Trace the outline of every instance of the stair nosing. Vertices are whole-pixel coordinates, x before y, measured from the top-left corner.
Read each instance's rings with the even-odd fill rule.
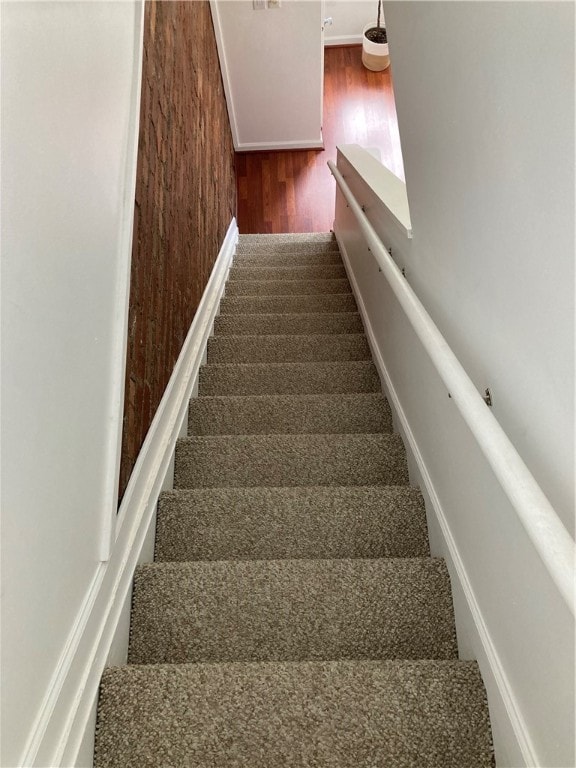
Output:
[[[189,569],[228,567],[236,567],[242,570],[248,570],[252,565],[272,569],[276,565],[287,566],[288,562],[294,567],[300,567],[305,568],[307,563],[332,563],[340,565],[344,568],[346,563],[361,567],[363,563],[372,565],[385,564],[391,567],[396,561],[412,565],[427,563],[431,566],[442,566],[448,575],[446,559],[440,556],[424,555],[419,555],[412,557],[346,558],[275,558],[265,559],[255,558],[247,560],[231,560],[227,559],[217,560],[166,561],[141,563],[136,566],[136,572],[160,570],[167,571],[175,571]]]

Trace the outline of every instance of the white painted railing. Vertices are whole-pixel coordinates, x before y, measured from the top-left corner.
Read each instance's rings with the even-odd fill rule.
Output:
[[[575,612],[576,548],[572,538],[547,498],[442,335],[395,263],[335,164],[329,160],[328,165],[357,222],[371,252],[448,391],[452,399],[479,446],[563,598],[574,616]]]

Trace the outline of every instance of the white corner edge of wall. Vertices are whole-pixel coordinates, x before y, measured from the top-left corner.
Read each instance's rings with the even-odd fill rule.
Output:
[[[229,67],[227,59],[221,21],[218,4],[220,0],[210,0],[210,6],[216,43],[220,65],[222,80],[227,107],[234,149],[238,152],[239,142],[239,134],[229,71]]]
[[[230,224],[200,303],[167,387],[137,460],[118,514],[115,542],[109,562],[96,564],[96,573],[78,614],[37,716],[19,765],[28,768],[76,766],[76,758],[84,740],[98,692],[100,681],[118,626],[124,604],[131,588],[133,574],[155,513],[156,505],[172,460],[177,440],[187,416],[189,400],[195,387],[238,240],[238,226],[234,217]]]
[[[508,748],[508,752],[520,755],[525,766],[535,766],[540,764],[525,721],[486,624],[468,576],[465,566],[441,503],[405,413],[399,396],[393,384],[377,342],[370,318],[360,292],[345,245],[341,239],[334,223],[334,231],[341,253],[343,262],[361,315],[376,368],[392,410],[395,414],[403,439],[423,486],[425,494],[428,498],[444,539],[448,565],[452,578],[456,577],[463,594],[473,622],[478,641],[477,645],[483,650],[484,658],[478,658],[486,688],[499,697],[498,708],[505,713],[508,719],[508,731],[515,740],[515,744]]]
[[[318,139],[268,142],[239,143],[236,147],[236,151],[241,152],[276,151],[289,150],[303,150],[324,149],[324,143],[322,137]]]
[[[337,151],[351,164],[363,181],[384,203],[391,220],[408,239],[412,239],[413,235],[406,183],[384,165],[379,157],[369,150],[357,144],[338,144]]]
[[[124,158],[125,174],[124,178],[121,221],[118,243],[119,255],[117,273],[113,345],[113,356],[115,363],[111,385],[112,394],[111,409],[112,416],[106,454],[107,465],[105,499],[110,501],[110,506],[103,505],[98,557],[99,561],[108,561],[114,542],[115,522],[112,516],[118,501],[118,485],[120,473],[122,433],[123,427],[124,395],[131,266],[134,225],[134,201],[136,193],[139,132],[143,65],[145,0],[135,0],[136,15],[134,57],[134,76],[132,80],[131,111]]]

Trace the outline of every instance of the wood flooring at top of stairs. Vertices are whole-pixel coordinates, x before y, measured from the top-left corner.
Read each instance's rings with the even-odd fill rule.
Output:
[[[361,46],[329,47],[325,49],[323,123],[322,130],[324,150],[236,153],[236,166],[238,193],[238,225],[241,233],[320,232],[330,230],[334,216],[335,183],[327,166],[327,160],[336,161],[336,144],[357,143],[366,147],[377,147],[380,151],[383,164],[400,177],[404,178],[402,158],[390,68],[383,72],[372,72],[364,68],[361,62]]]

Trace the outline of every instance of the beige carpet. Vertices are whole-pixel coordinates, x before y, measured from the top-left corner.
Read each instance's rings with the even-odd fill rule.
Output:
[[[95,768],[187,767],[210,768],[488,768],[494,764],[485,692],[476,662],[458,660],[450,581],[444,561],[430,557],[422,496],[409,485],[405,450],[391,419],[333,235],[242,236],[200,378],[199,397],[190,404],[189,435],[177,444],[174,490],[163,494],[159,502],[155,562],[136,569],[128,665],[107,670],[100,687]]]

